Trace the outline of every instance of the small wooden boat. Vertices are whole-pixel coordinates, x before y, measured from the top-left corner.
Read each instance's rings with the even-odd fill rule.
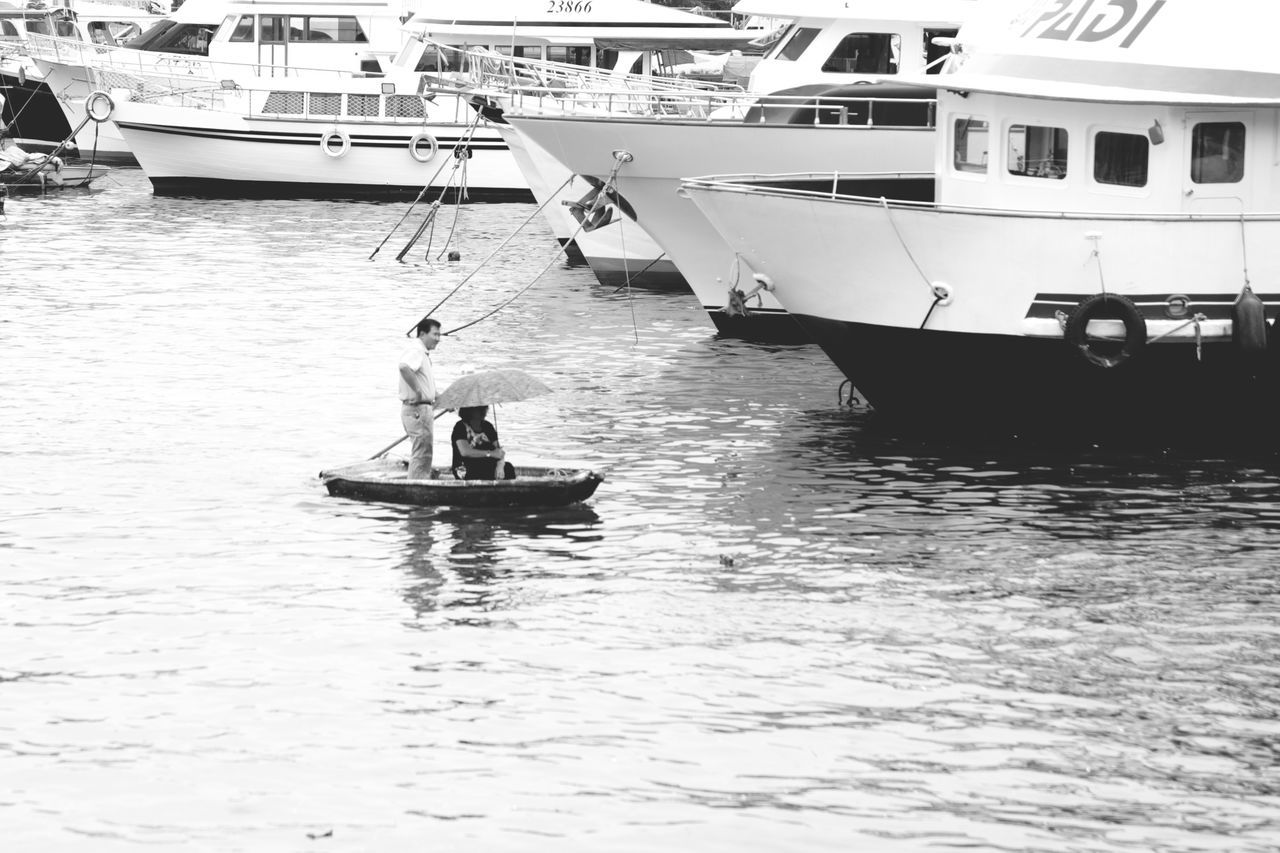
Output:
[[[410,480],[406,478],[408,461],[402,458],[380,457],[372,460],[320,472],[320,476],[331,495],[361,500],[433,506],[503,507],[520,506],[561,506],[582,501],[590,497],[604,478],[592,470],[517,466],[515,480],[456,480],[449,469],[434,469],[431,480]]]

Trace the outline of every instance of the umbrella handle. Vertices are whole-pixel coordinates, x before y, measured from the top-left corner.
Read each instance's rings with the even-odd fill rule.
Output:
[[[369,458],[369,461],[376,460],[409,438],[409,434],[405,434]],[[438,419],[448,412],[453,410],[445,409],[434,415],[433,421]]]

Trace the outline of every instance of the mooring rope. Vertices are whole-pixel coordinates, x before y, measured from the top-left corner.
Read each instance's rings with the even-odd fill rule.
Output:
[[[368,260],[372,260],[411,214],[417,205],[421,202],[446,166],[450,164],[446,157],[399,220],[391,229],[370,255]],[[481,118],[480,114],[477,112],[461,138],[455,145],[453,151],[469,143],[476,129]],[[454,158],[453,173],[458,167],[458,158]],[[446,185],[446,189],[452,181],[453,174],[452,172]]]
[[[638,280],[650,269],[666,256],[666,252],[662,252],[637,273],[631,280]],[[624,283],[613,290],[614,295],[629,285]]]
[[[450,298],[454,295],[500,251],[531,221],[545,208],[572,179],[572,175],[562,185],[549,195],[546,200],[541,204],[474,269],[463,278],[427,315],[433,314]],[[558,253],[563,253],[564,246],[558,247]]]

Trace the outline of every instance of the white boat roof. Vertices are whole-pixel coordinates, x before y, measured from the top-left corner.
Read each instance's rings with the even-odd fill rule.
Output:
[[[183,24],[221,23],[227,15],[259,14],[304,15],[371,17],[406,15],[419,4],[406,2],[388,2],[384,0],[301,0],[290,2],[286,0],[188,0],[168,17]]]
[[[735,14],[752,15],[793,19],[805,18],[828,19],[854,19],[951,23],[968,19],[980,5],[979,0],[740,0],[731,9]]]
[[[680,32],[697,33],[704,37],[712,34],[744,40],[758,34],[735,29],[726,20],[681,11],[640,0],[591,0],[588,11],[560,11],[580,4],[571,1],[550,3],[546,0],[469,0],[456,4],[433,3],[407,23],[405,29],[414,34],[437,40],[453,40],[470,37],[492,39],[509,38],[514,34],[522,38],[550,38],[562,43],[575,37],[585,43],[596,41],[662,39],[678,38]]]
[[[1056,100],[1179,105],[1280,105],[1280,65],[1274,57],[1274,34],[1280,22],[1280,4],[1243,0],[1214,0],[1213,4],[1168,0],[1128,0],[1104,4],[1083,0],[1022,0],[997,4],[964,24],[957,38],[960,55],[943,75],[902,81],[957,91],[995,93]]]

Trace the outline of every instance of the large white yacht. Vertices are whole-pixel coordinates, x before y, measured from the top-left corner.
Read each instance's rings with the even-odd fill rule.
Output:
[[[1280,12],[1242,0],[1219,0],[1210,16],[1202,4],[1139,0],[1092,9],[1087,0],[1035,0],[994,20],[961,30],[957,60],[938,82],[937,199],[917,204],[843,193],[831,183],[846,176],[818,175],[807,188],[768,177],[691,180],[684,189],[733,248],[772,283],[776,296],[878,409],[936,425],[971,417],[1000,427],[1038,419],[1082,429],[1115,424],[1274,429],[1280,367],[1275,330],[1280,301],[1280,70],[1267,43]],[[802,170],[814,161],[808,151],[795,150],[793,163]]]
[[[774,38],[771,49],[753,69],[746,96],[656,95],[653,110],[625,109],[601,116],[588,109],[552,111],[527,96],[514,96],[506,117],[531,147],[560,162],[563,170],[601,180],[612,178],[616,189],[663,252],[665,263],[645,273],[647,277],[667,275],[675,287],[686,281],[722,334],[764,340],[800,340],[805,336],[770,293],[755,281],[752,266],[725,243],[688,201],[676,195],[681,178],[710,172],[795,170],[801,149],[807,152],[811,167],[885,173],[868,191],[909,197],[930,191],[934,136],[932,92],[894,83],[899,76],[937,71],[960,24],[976,5],[972,0],[854,0],[838,3],[809,0],[786,7],[796,18]],[[645,258],[586,255],[602,280],[617,282],[624,268],[633,272],[647,264]],[[777,0],[742,0],[734,11],[779,15]]]
[[[97,84],[113,99],[113,118],[157,191],[292,195],[410,195],[426,187],[473,200],[528,200],[531,194],[500,135],[471,108],[455,75],[466,70],[441,63],[436,42],[529,56],[568,58],[589,66],[620,60],[620,52],[582,34],[593,31],[611,32],[619,39],[661,39],[695,27],[729,29],[718,21],[635,0],[595,0],[591,3],[547,5],[510,0],[471,0],[464,4],[435,4],[405,24],[409,38],[389,69],[325,75],[307,73],[273,78],[219,78],[206,85],[193,85],[189,75],[142,70],[127,74],[115,68],[94,68]],[[211,48],[233,38],[242,22],[218,28]],[[284,37],[291,42],[296,36],[292,29]]]
[[[399,0],[388,2],[354,2],[350,0],[308,0],[304,2],[240,2],[236,0],[189,0],[176,11],[129,41],[119,33],[90,24],[63,36],[39,35],[28,39],[28,51],[47,83],[55,92],[71,129],[80,128],[75,140],[83,156],[119,162],[135,161],[113,121],[85,123],[87,96],[97,88],[131,87],[137,72],[185,80],[232,81],[247,85],[262,77],[270,78],[324,70],[358,74],[382,74],[403,44],[402,26],[409,12]]]

